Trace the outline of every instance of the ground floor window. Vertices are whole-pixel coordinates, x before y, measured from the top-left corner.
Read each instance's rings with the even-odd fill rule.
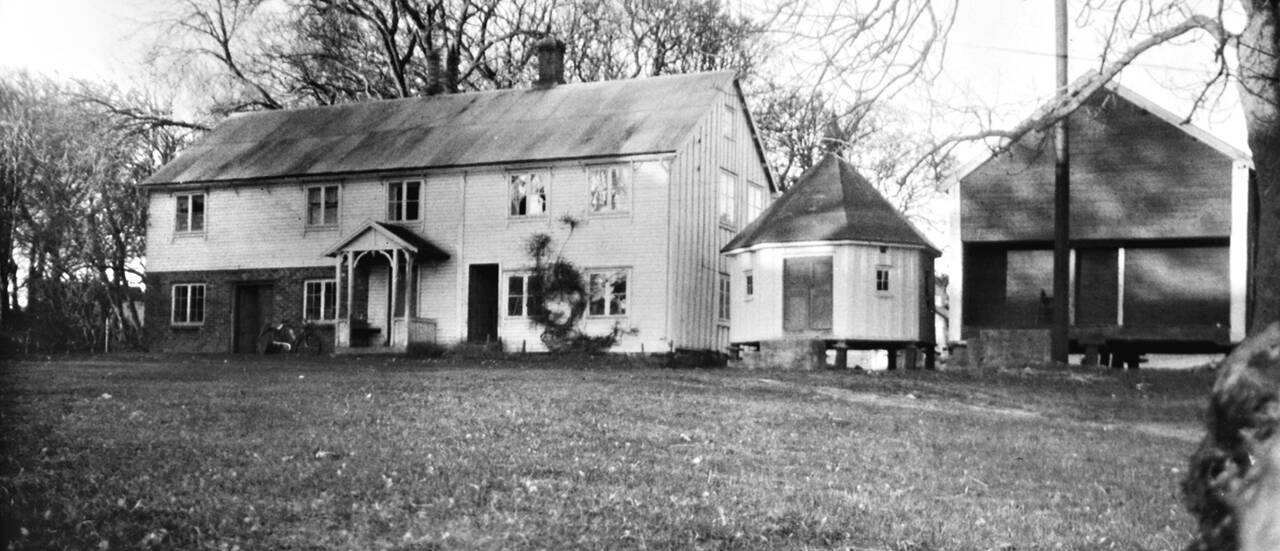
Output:
[[[510,274],[507,278],[507,317],[522,317],[535,315],[541,307],[542,299],[541,294],[537,287],[533,274]]]
[[[625,268],[615,270],[598,270],[588,272],[589,293],[588,316],[619,316],[627,314],[628,288],[629,273]]]
[[[311,321],[332,321],[336,319],[337,286],[335,279],[325,279],[323,280],[309,280],[304,282],[304,290],[303,305],[304,319]]]
[[[204,322],[205,300],[205,283],[185,283],[183,284],[173,284],[172,289],[172,313],[171,322],[175,325],[200,325]]]

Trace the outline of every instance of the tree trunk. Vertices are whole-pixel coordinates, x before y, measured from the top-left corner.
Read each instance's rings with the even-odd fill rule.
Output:
[[[1255,260],[1251,270],[1254,291],[1251,306],[1250,334],[1258,333],[1272,321],[1280,320],[1280,29],[1280,0],[1254,0],[1245,3],[1249,12],[1248,24],[1240,36],[1239,81],[1248,134],[1248,140],[1255,166],[1258,197],[1258,221],[1255,245]]]

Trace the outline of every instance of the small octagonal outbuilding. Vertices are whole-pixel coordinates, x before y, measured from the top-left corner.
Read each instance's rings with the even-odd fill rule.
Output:
[[[849,163],[830,154],[802,175],[798,182],[720,250],[729,259],[732,321],[729,338],[735,348],[756,351],[810,346],[837,349],[837,363],[842,363],[845,349],[889,349],[890,367],[894,367],[898,350],[923,350],[926,366],[932,367],[935,343],[933,265],[940,252]]]

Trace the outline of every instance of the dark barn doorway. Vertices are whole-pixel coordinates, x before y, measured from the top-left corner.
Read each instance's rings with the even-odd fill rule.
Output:
[[[499,312],[499,266],[495,264],[474,264],[469,266],[467,341],[473,343],[485,343],[497,340]]]
[[[235,353],[257,353],[257,338],[267,324],[271,322],[272,318],[273,286],[268,284],[243,284],[235,286],[235,310],[232,347]]]

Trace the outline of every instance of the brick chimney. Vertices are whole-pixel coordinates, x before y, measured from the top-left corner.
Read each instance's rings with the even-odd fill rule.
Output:
[[[564,74],[564,56],[566,48],[565,43],[549,34],[534,44],[534,48],[538,61],[538,78],[534,83],[535,88],[546,88],[565,83]]]

